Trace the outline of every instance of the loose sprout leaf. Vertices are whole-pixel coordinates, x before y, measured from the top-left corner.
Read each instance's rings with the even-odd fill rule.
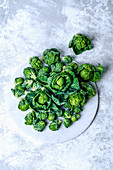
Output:
[[[18,98],[25,94],[24,98],[21,98],[18,107],[21,111],[27,111],[29,108],[31,111],[25,115],[25,125],[33,125],[34,130],[41,132],[45,129],[47,123],[46,122],[50,121],[49,126],[49,130],[55,131],[60,128],[62,121],[58,119],[62,116],[64,128],[69,128],[72,124],[72,123],[77,121],[80,117],[80,113],[84,108],[85,103],[86,104],[87,100],[96,95],[95,90],[90,82],[90,81],[95,82],[99,80],[101,75],[104,71],[104,67],[100,64],[96,66],[86,63],[82,64],[79,66],[76,62],[72,62],[72,56],[67,56],[63,57],[61,63],[60,56],[60,52],[54,48],[46,49],[43,53],[42,59],[46,63],[44,66],[42,61],[36,56],[30,58],[29,63],[31,67],[24,68],[23,73],[26,78],[20,77],[15,78],[15,87],[11,89],[14,96]],[[76,34],[70,42],[69,45],[70,48],[73,48],[73,51],[77,54],[79,54],[86,50],[92,49],[91,40],[85,36],[80,34]]]

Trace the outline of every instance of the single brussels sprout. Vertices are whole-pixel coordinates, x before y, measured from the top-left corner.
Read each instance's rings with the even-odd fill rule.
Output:
[[[45,122],[41,120],[42,121],[40,121],[33,126],[35,130],[40,131],[38,132],[42,132],[45,128],[46,126],[46,123]]]
[[[64,118],[63,121],[63,125],[67,128],[71,126],[72,125],[72,121],[70,119],[66,118]]]
[[[34,92],[30,92],[31,94],[31,95],[28,93],[25,98],[27,103],[29,103],[29,106],[37,111],[42,110],[46,110],[50,107],[51,103],[51,98],[47,90],[46,91],[45,87],[43,91],[42,89],[37,91],[33,93]]]
[[[41,118],[42,120],[46,120],[48,116],[47,117],[47,113],[41,113]]]
[[[18,109],[22,110],[20,111],[25,111],[29,109],[29,105],[26,103],[24,98],[21,98],[19,104],[18,105]]]
[[[60,72],[62,73],[55,74],[49,77],[48,80],[48,85],[51,90],[55,93],[56,92],[62,91],[63,92],[67,90],[72,83],[72,77],[69,73],[65,72]]]
[[[60,110],[57,110],[56,114],[58,117],[62,117],[63,115],[63,110],[59,109]]]
[[[23,83],[24,82],[24,78],[20,77],[16,78],[15,79],[15,83],[14,81],[15,86]]]
[[[61,125],[61,120],[57,120],[59,119],[55,120],[54,121],[50,123],[49,128],[50,130],[55,131],[59,129]]]
[[[32,91],[40,90],[42,88],[41,84],[37,81],[33,83],[32,87]]]
[[[72,39],[69,43],[69,48],[72,48],[74,53],[77,55],[82,53],[83,52],[87,50],[91,50],[93,48],[91,44],[91,39],[90,38],[85,36],[82,34],[78,34],[74,35]]]
[[[99,63],[97,64],[100,65],[95,68],[101,73],[99,74],[103,74],[104,71],[104,67]]]
[[[73,122],[77,121],[80,117],[80,114],[74,114],[73,116],[72,114],[71,121]]]
[[[68,65],[71,66],[73,68],[74,72],[76,72],[78,68],[78,64],[73,62]]]
[[[34,80],[30,79],[26,79],[23,83],[22,86],[27,89],[33,88],[32,87]]]
[[[25,88],[21,86],[23,85],[21,84],[19,84],[15,86],[15,89],[11,89],[12,92],[15,97],[18,98],[22,96],[22,94],[23,96],[25,92]]]
[[[86,94],[88,98],[93,98],[91,97],[95,96],[96,93],[95,90],[92,85],[86,82],[81,82],[81,85],[82,89],[86,91]]]
[[[60,61],[60,53],[57,49],[53,48],[49,49],[46,49],[43,53],[43,57],[42,58],[46,64],[48,64],[50,67],[53,63],[54,64]]]
[[[70,118],[71,118],[73,112],[71,111],[73,110],[68,110],[70,109],[66,110],[65,109],[64,116],[64,117],[69,119]]]
[[[72,62],[72,57],[68,55],[68,56],[63,57],[62,60],[65,62],[63,63],[67,63],[67,64]]]
[[[48,73],[44,71],[46,70],[42,69],[44,68],[40,69],[38,73],[37,80],[43,84],[47,84],[48,77]]]
[[[25,68],[23,72],[24,76],[28,79],[32,79],[36,80],[36,74],[35,70],[30,67],[26,67],[28,68]]]
[[[48,116],[48,120],[51,121],[53,121],[55,118],[55,113],[54,112],[50,112]]]
[[[74,108],[74,112],[78,114],[82,111],[82,109],[78,107],[76,108]]]
[[[31,65],[34,69],[39,70],[41,67],[42,69],[42,61],[36,56],[35,56],[31,58],[30,57],[29,64],[31,64]]]
[[[36,118],[35,112],[31,111],[33,112],[29,112],[25,117],[25,124],[28,125],[33,125],[33,123]]]
[[[83,64],[79,66],[77,70],[77,74],[79,74],[82,79],[87,80],[91,80],[89,79],[93,78],[94,70],[95,72],[95,67],[93,65],[89,64],[85,63],[87,64]]]
[[[100,80],[100,73],[97,71],[95,71],[93,76],[91,80],[93,82],[98,82],[96,81]]]
[[[81,94],[79,92],[75,92],[73,95],[69,95],[68,98],[68,100],[67,101],[70,106],[70,108],[75,108],[79,106],[79,105],[83,105],[85,101],[84,100],[85,97]],[[83,103],[82,104],[82,102],[83,102]]]

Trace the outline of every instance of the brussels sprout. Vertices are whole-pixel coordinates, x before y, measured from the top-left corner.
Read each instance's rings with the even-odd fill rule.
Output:
[[[64,112],[64,117],[69,119],[70,118],[71,118],[73,112],[71,111],[73,110],[69,110],[69,109]]]
[[[104,67],[99,63],[97,64],[100,65],[95,68],[100,72],[101,75],[104,71]]]
[[[68,96],[68,100],[67,101],[70,106],[70,108],[75,108],[78,107],[79,105],[81,105],[81,103],[82,103],[82,106],[85,101],[83,100],[84,99],[84,96],[78,92],[74,93],[73,95],[70,95]],[[83,101],[84,101],[84,102]],[[83,103],[82,102],[83,102]]]
[[[46,123],[45,122],[41,120],[42,121],[40,121],[33,126],[35,130],[40,131],[38,132],[42,132],[45,128],[46,126]]]
[[[33,125],[33,123],[36,118],[35,112],[31,111],[33,112],[29,112],[25,117],[25,124],[28,125]]]
[[[31,92],[26,95],[25,99],[27,103],[28,103],[31,108],[37,111],[42,110],[46,110],[50,107],[51,103],[51,99],[50,94],[49,96],[47,89],[46,91],[45,87],[43,91],[42,89],[35,92]]]
[[[93,82],[98,82],[96,81],[100,80],[100,73],[97,71],[95,71],[93,76],[91,80]]]
[[[82,109],[78,107],[76,108],[74,108],[74,112],[78,114],[82,111]]]
[[[63,115],[63,110],[59,109],[60,110],[57,110],[56,114],[58,117],[62,117]]]
[[[42,58],[46,64],[48,64],[50,67],[53,63],[54,64],[60,61],[60,53],[57,49],[53,48],[49,49],[46,49],[43,53],[43,57]]]
[[[53,71],[57,72],[61,72],[63,67],[63,63],[61,62],[59,62],[55,64],[55,70]]]
[[[93,98],[91,97],[95,96],[96,93],[94,88],[93,88],[91,84],[85,82],[81,82],[81,86],[83,89],[84,90],[87,92],[88,93],[86,93],[88,98]]]
[[[27,103],[26,103],[24,98],[21,98],[19,104],[18,103],[18,107],[21,111],[25,111],[28,110],[29,106]]]
[[[23,83],[24,82],[24,78],[20,77],[16,78],[15,79],[15,83],[14,81],[15,86]]]
[[[32,79],[36,80],[36,74],[35,70],[30,67],[26,67],[28,68],[25,68],[23,72],[24,76],[28,79]]]
[[[93,65],[89,64],[85,63],[87,64],[81,64],[83,65],[79,66],[77,72],[80,76],[82,78],[85,80],[90,80],[93,76],[95,69],[95,67]]]
[[[62,60],[65,62],[63,63],[67,63],[67,64],[72,62],[72,57],[68,55],[68,56],[63,57]]]
[[[48,120],[51,121],[53,121],[55,118],[55,113],[54,112],[50,112],[48,116]]]
[[[78,64],[77,64],[73,62],[68,65],[71,66],[73,68],[74,72],[76,72],[78,67]]]
[[[71,121],[73,122],[77,121],[80,117],[80,114],[74,114],[73,116],[72,114]]]
[[[32,88],[32,87],[34,80],[30,79],[26,79],[22,85],[24,88],[28,89]]]
[[[67,128],[71,126],[72,125],[72,121],[70,119],[66,118],[64,118],[63,121],[63,125]]]
[[[59,129],[61,125],[61,120],[57,120],[59,119],[55,120],[54,121],[50,123],[49,128],[50,130],[55,131]]]
[[[23,96],[25,92],[25,88],[21,86],[23,85],[21,84],[19,84],[15,86],[15,89],[11,89],[12,92],[14,96],[18,98],[22,96],[22,94]]]
[[[78,34],[74,35],[72,39],[69,43],[69,48],[72,48],[74,53],[77,55],[82,53],[83,52],[87,50],[91,50],[93,48],[91,44],[91,39],[90,38],[85,36],[81,34]]]
[[[68,88],[72,83],[72,77],[69,73],[65,72],[60,72],[62,73],[55,74],[52,76],[48,78],[48,85],[50,89],[54,92],[58,92],[61,91],[63,92],[67,90]]]
[[[35,56],[31,58],[30,57],[29,64],[31,64],[31,65],[34,69],[39,70],[41,67],[42,69],[42,61],[36,56]]]

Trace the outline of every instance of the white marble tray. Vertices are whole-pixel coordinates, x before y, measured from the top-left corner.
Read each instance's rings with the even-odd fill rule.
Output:
[[[57,131],[50,131],[48,127],[48,124],[47,126],[43,132],[38,132],[32,128],[34,127],[32,126],[28,126],[24,124],[24,119],[25,115],[30,111],[23,112],[18,109],[18,105],[19,99],[15,98],[12,93],[10,89],[14,87],[14,79],[17,77],[23,76],[23,69],[29,65],[23,65],[22,67],[18,69],[18,70],[13,76],[9,85],[8,86],[6,93],[7,99],[8,113],[13,122],[24,137],[25,137],[30,141],[31,141],[36,144],[56,143],[64,142],[72,139],[75,138],[81,134],[90,126],[96,115],[98,107],[98,93],[97,86],[95,83],[94,86],[96,91],[96,95],[88,101],[86,105],[85,104],[84,109],[81,113],[81,117],[78,122],[74,122],[72,126],[68,128],[66,128],[62,125],[60,129]]]

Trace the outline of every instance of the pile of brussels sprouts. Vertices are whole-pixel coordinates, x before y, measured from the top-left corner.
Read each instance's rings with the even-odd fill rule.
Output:
[[[31,66],[24,69],[23,73],[25,78],[21,77],[15,78],[15,88],[10,90],[13,92],[14,96],[18,98],[24,95],[24,98],[21,98],[19,102],[18,107],[21,111],[25,111],[29,109],[31,110],[25,117],[25,125],[33,125],[34,129],[40,132],[44,130],[47,124],[49,123],[49,130],[55,131],[59,129],[62,123],[67,128],[71,126],[73,122],[77,121],[80,117],[80,113],[83,109],[83,107],[86,103],[89,98],[95,97],[95,90],[89,81],[96,82],[100,79],[100,75],[104,72],[104,67],[99,64],[98,66],[94,66],[86,63],[79,66],[77,63],[73,62],[71,56],[66,56],[60,59],[60,53],[57,49],[54,48],[50,49],[46,49],[43,53],[42,60],[43,58],[44,63],[36,56],[30,58],[29,63]],[[86,50],[91,49],[90,39],[81,34],[77,34],[73,38],[69,44],[70,48],[71,46],[76,54],[80,54],[82,52]]]

